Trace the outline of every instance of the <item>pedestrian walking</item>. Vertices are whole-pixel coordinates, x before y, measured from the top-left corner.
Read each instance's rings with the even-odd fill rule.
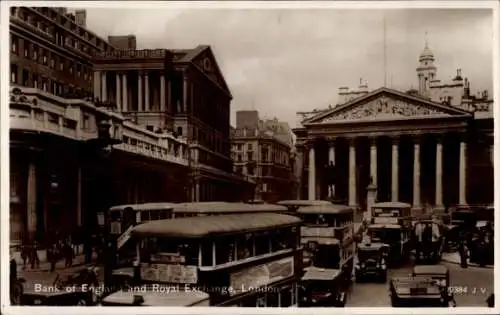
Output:
[[[50,272],[55,272],[56,266],[57,263],[60,257],[60,252],[57,243],[52,243],[47,251],[47,257],[50,263]]]
[[[64,243],[62,251],[64,259],[65,259],[65,267],[68,268],[72,267],[73,263],[74,253],[70,239],[69,239]]]
[[[463,239],[462,239],[459,246],[460,262],[462,268],[468,268],[468,249],[466,243],[467,242]]]
[[[487,299],[486,301],[488,306],[488,307],[492,308],[495,307],[495,300],[493,292]]]
[[[32,245],[30,246],[30,250],[29,257],[30,261],[31,269],[38,269],[40,266],[40,260],[38,254],[38,252],[39,246],[37,241],[34,241]]]
[[[84,250],[85,260],[85,264],[90,264],[91,262],[93,249],[92,239],[91,233],[85,233],[84,240]]]

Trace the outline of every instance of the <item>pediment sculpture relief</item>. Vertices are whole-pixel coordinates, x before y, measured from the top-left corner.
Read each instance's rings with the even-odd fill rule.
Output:
[[[384,97],[355,107],[347,110],[347,111],[338,113],[323,120],[325,122],[343,120],[353,120],[385,118],[391,118],[423,116],[447,115],[444,112],[434,109],[415,104],[411,104],[400,100],[389,99]]]

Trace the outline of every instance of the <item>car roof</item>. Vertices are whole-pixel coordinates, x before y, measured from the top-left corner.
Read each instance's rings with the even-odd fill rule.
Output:
[[[319,244],[320,245],[336,245],[340,244],[340,241],[339,240],[335,238],[323,237],[306,237],[302,236],[301,239],[301,244],[306,244],[310,242],[315,242]]]
[[[120,211],[129,208],[133,209],[135,211],[159,210],[171,210],[174,208],[175,204],[169,203],[144,203],[140,204],[133,204],[117,205],[110,208],[109,211]]]
[[[167,237],[190,238],[199,238],[214,235],[218,235],[236,233],[246,233],[273,228],[277,228],[298,225],[301,221],[298,217],[273,213],[246,213],[244,214],[232,214],[221,216],[205,216],[193,217],[165,220],[150,221],[134,227],[131,233],[134,236],[152,236]]]
[[[414,273],[418,275],[420,274],[425,275],[446,275],[449,271],[447,267],[442,265],[417,265],[413,267],[413,273]]]
[[[378,223],[380,224],[370,224],[369,223],[368,228],[387,229],[401,229],[401,225],[395,224],[382,224]]]
[[[412,207],[410,204],[401,202],[379,202],[381,203],[376,203],[371,207],[376,208],[400,209],[403,208],[410,208]]]
[[[337,278],[341,273],[341,270],[337,269],[329,269],[319,268],[312,266],[310,267],[304,268],[305,274],[303,275],[301,280],[304,281],[318,280],[323,281],[333,280]]]
[[[301,207],[305,206],[324,205],[328,205],[332,204],[331,202],[323,200],[281,200],[283,201],[279,201],[275,204],[290,207]]]
[[[170,307],[191,306],[209,298],[207,293],[197,290],[184,291],[170,290],[167,295],[166,293],[161,294],[148,289],[147,291],[134,294],[128,291],[118,291],[106,296],[103,300],[103,302],[127,305],[133,305],[134,295],[139,295],[143,297],[144,301],[143,306],[166,306]]]
[[[389,246],[386,244],[378,242],[368,243],[363,243],[363,242],[358,244],[358,249],[365,250],[379,250],[384,247]]]
[[[297,213],[304,214],[336,214],[354,212],[352,208],[349,207],[344,205],[339,205],[332,204],[328,205],[317,205],[302,207],[297,210]]]
[[[433,284],[432,279],[428,277],[395,277],[391,279],[391,284],[393,287],[395,292],[399,295],[405,295],[409,297],[418,297],[411,294],[411,288],[427,288],[427,294],[419,296],[430,297],[436,295],[440,295],[440,289],[437,285]]]

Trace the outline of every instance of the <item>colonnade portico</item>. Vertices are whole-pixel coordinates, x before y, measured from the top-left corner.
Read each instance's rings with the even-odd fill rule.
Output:
[[[170,105],[168,103],[172,94],[171,80],[166,77],[164,71],[160,70],[141,70],[119,71],[99,71],[94,71],[94,96],[103,102],[114,100],[119,111],[126,112],[134,111],[141,112],[147,112],[154,111],[165,112]],[[134,96],[130,90],[136,90],[130,82],[130,75],[133,75],[133,79],[137,81],[136,89],[137,93]],[[115,75],[115,86],[111,88],[108,85],[109,80],[108,75]],[[188,90],[184,86],[182,90]],[[158,75],[159,80],[155,79]],[[183,83],[188,82],[184,79]],[[111,98],[108,93],[112,94]],[[131,97],[136,99],[130,99]]]
[[[424,135],[413,135],[402,134],[376,137],[328,137],[328,161],[334,163],[339,157],[336,143],[341,139],[348,141],[348,175],[348,198],[347,202],[350,206],[358,208],[358,195],[366,192],[364,191],[358,191],[357,178],[356,144],[358,139],[365,138],[369,138],[370,143],[369,156],[370,163],[369,172],[372,184],[377,185],[378,180],[377,175],[380,170],[378,167],[378,140],[383,137],[385,138],[390,137],[391,141],[391,150],[390,201],[400,201],[399,190],[400,192],[400,176],[408,176],[408,181],[412,183],[412,203],[415,210],[422,210],[421,181],[421,141]],[[434,209],[444,211],[443,196],[443,139],[442,135],[435,135],[435,189]],[[467,141],[460,135],[459,158],[459,163],[458,204],[462,206],[467,206],[466,189],[467,163]],[[318,195],[316,189],[317,176],[316,163],[316,157],[318,153],[315,149],[315,141],[310,141],[306,144],[309,154],[308,199],[313,200],[318,199]],[[413,167],[409,174],[400,173],[399,164],[399,149],[402,137],[410,139],[413,143]]]

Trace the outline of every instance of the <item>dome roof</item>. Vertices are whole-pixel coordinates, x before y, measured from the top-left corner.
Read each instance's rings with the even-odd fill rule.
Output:
[[[434,60],[434,56],[432,52],[429,48],[427,44],[426,42],[425,48],[420,55],[420,60],[429,59],[430,59]]]

